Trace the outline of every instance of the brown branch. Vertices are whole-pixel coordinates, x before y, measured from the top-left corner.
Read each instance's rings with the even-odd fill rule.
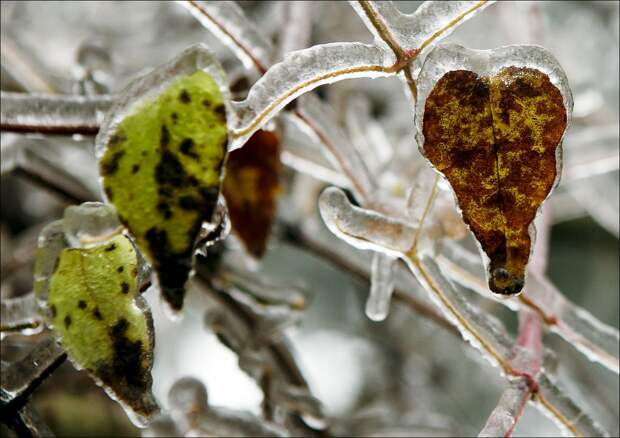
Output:
[[[187,3],[207,19],[232,41],[239,49],[243,51],[248,58],[252,61],[260,75],[263,75],[267,70],[267,66],[263,65],[252,53],[249,49],[242,44],[223,24],[219,22],[204,8],[196,1],[190,0]]]
[[[398,61],[402,61],[405,56],[405,52],[392,35],[387,26],[383,21],[381,16],[371,5],[368,1],[358,1],[365,14],[377,32],[379,36],[390,48],[394,53]]]
[[[0,125],[0,131],[6,132],[23,133],[36,133],[54,135],[64,135],[68,136],[78,134],[88,136],[95,136],[99,130],[99,126],[91,125],[56,125],[34,124],[6,123],[2,122]]]

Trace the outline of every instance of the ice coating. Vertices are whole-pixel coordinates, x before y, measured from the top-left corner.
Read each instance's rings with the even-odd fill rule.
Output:
[[[355,10],[375,37],[376,41],[387,49],[389,48],[378,33],[368,16],[365,7],[378,14],[386,29],[399,46],[406,50],[418,49],[420,54],[432,47],[434,43],[447,36],[459,25],[471,18],[488,6],[494,3],[493,1],[426,1],[411,14],[402,14],[392,1],[366,1],[364,7],[357,1],[349,1]]]
[[[592,361],[599,363],[613,372],[618,373],[619,365],[619,341],[620,337],[617,329],[608,325],[604,324],[590,313],[580,308],[566,298],[550,281],[536,273],[530,273],[524,295],[534,303],[539,308],[544,310],[546,321],[552,331],[557,334]],[[444,248],[448,251],[451,261],[443,255],[439,256],[438,261],[448,277],[454,281],[482,295],[487,295],[487,289],[484,278],[484,273],[480,265],[478,255],[467,251],[448,241]],[[514,300],[500,300],[500,303],[516,311],[521,304]]]
[[[22,326],[26,326],[24,333],[32,333],[33,330],[39,331],[42,327],[41,323],[41,317],[39,313],[39,306],[35,293],[28,293],[28,294],[12,298],[3,298],[0,304],[0,327],[2,327],[2,331],[8,330]]]
[[[610,436],[591,416],[588,412],[583,410],[572,401],[561,389],[550,375],[543,373],[538,377],[539,390],[554,407],[562,413],[564,417],[570,420],[569,425],[560,422],[554,412],[550,411],[548,406],[541,403],[539,399],[534,399],[533,402],[539,410],[540,410],[554,422],[562,432],[563,436]]]
[[[110,107],[112,103],[110,96],[67,96],[15,93],[2,91],[0,95],[2,103],[0,111],[0,123],[14,131],[30,131],[32,127],[43,126],[51,133],[65,133],[70,134],[79,132],[87,134],[92,134],[96,133],[105,113]]]
[[[531,393],[524,379],[519,379],[513,382],[510,382],[508,388],[505,389],[498,404],[489,417],[483,429],[478,436],[481,437],[488,437],[509,436],[511,433],[522,410],[525,406],[531,396]]]
[[[376,46],[357,43],[329,43],[289,53],[282,62],[274,65],[252,86],[246,100],[233,105],[239,116],[239,121],[234,133],[234,140],[231,144],[230,151],[241,147],[252,134],[270,120],[278,111],[300,95],[322,85],[345,79],[359,77],[380,77],[392,74],[384,70],[394,61],[390,55]]]
[[[365,312],[369,319],[376,321],[381,321],[385,319],[389,312],[389,308],[392,294],[394,290],[394,264],[396,259],[387,255],[378,252],[374,252],[372,260],[371,275],[371,284],[370,293],[366,303]]]
[[[33,290],[41,306],[45,309],[49,290],[49,280],[54,270],[56,261],[58,256],[62,250],[69,246],[62,221],[55,221],[43,228],[38,237],[33,279]]]
[[[185,412],[190,412],[193,410],[206,410],[208,407],[208,398],[206,390],[203,384],[197,379],[190,377],[183,377],[175,382],[169,391],[168,397],[171,409],[178,410]]]
[[[65,235],[70,246],[75,247],[79,247],[83,245],[87,245],[91,242],[99,242],[107,236],[111,236],[120,232],[121,225],[114,209],[111,205],[94,202],[86,202],[78,206],[70,206],[65,209],[62,223]]]
[[[566,80],[560,68],[550,54],[537,46],[509,46],[490,51],[472,51],[451,45],[438,48],[429,56],[420,76],[420,98],[416,121],[421,151],[450,182],[459,202],[464,218],[488,257],[489,287],[494,293],[513,294],[521,292],[525,279],[525,268],[533,246],[533,220],[538,209],[558,180],[561,166],[560,142],[565,132],[572,104]],[[531,167],[521,165],[524,159]],[[528,56],[535,61],[528,64]]]
[[[254,69],[261,73],[271,65],[274,49],[271,43],[256,26],[247,19],[239,6],[234,2],[186,1],[180,2],[180,4],[189,10],[196,19],[229,47],[248,69]]]
[[[331,232],[358,249],[373,250],[394,257],[398,257],[403,253],[410,250],[414,240],[416,232],[415,228],[401,221],[388,217],[376,212],[360,208],[352,205],[343,191],[334,187],[329,187],[321,193],[319,200],[319,208],[322,219]]]

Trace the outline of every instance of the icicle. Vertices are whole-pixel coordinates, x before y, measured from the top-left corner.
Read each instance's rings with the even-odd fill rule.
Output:
[[[374,321],[382,321],[388,316],[391,298],[394,288],[394,264],[396,259],[388,255],[377,252],[373,254],[371,273],[371,283],[370,294],[367,300],[365,310],[367,317]]]

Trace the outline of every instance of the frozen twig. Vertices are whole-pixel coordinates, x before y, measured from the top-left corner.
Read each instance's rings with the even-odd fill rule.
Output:
[[[235,316],[237,323],[242,325],[249,331],[255,330],[259,323],[255,315],[235,300],[226,290],[218,288],[209,280],[210,274],[199,266],[197,271],[198,277],[204,286],[203,290],[207,293],[218,303],[228,310],[230,314]],[[292,385],[308,389],[308,385],[299,368],[291,351],[288,342],[283,337],[270,343],[266,347],[270,360],[274,368],[285,378],[286,382]],[[329,435],[329,431],[315,429],[307,425],[302,419],[300,415],[294,413],[289,415],[291,423],[297,428],[309,436],[324,435]],[[269,391],[265,394],[269,398]]]
[[[518,419],[522,414],[531,396],[531,392],[527,383],[527,379],[521,378],[510,382],[504,391],[497,405],[492,412],[487,421],[484,427],[478,436],[481,437],[507,437],[511,435]]]
[[[516,370],[520,371],[524,375],[510,382],[490,416],[479,436],[483,437],[500,436],[507,437],[511,436],[517,423],[521,417],[528,401],[537,394],[538,390],[537,376],[541,369],[543,350],[542,344],[541,321],[538,315],[526,309],[521,309],[519,313],[519,330],[518,343],[513,352],[514,356],[512,362]]]
[[[403,235],[402,225],[367,211],[357,208],[346,202],[345,194],[331,187],[323,192],[319,201],[321,216],[332,233],[359,249],[383,249],[386,254],[393,254],[403,259],[409,268],[447,318],[456,325],[462,336],[480,352],[485,359],[499,367],[507,378],[512,379],[525,377],[536,393],[536,385],[531,373],[538,372],[540,365],[538,360],[540,328],[535,319],[525,320],[523,334],[518,341],[524,344],[518,346],[519,354],[515,355],[509,338],[503,328],[470,303],[459,293],[455,290],[450,282],[444,275],[435,261],[427,255],[419,254],[414,246],[410,251],[403,251],[395,236]],[[581,433],[602,433],[600,427],[578,409],[570,400],[554,387],[554,390],[537,391],[537,406],[552,417],[559,425],[577,435]],[[533,351],[534,359],[527,362],[528,356],[521,354],[522,348]],[[368,233],[369,229],[362,225],[370,219],[374,220],[372,227],[373,233]],[[573,419],[574,412],[578,412],[578,425]]]
[[[67,135],[76,134],[93,135],[97,133],[104,114],[112,104],[112,96],[104,95],[86,97],[73,95],[66,96],[39,94],[29,94],[1,92],[0,125],[1,131],[24,132],[35,132],[51,134],[63,134]]]
[[[310,36],[312,25],[312,2],[308,1],[296,1],[292,2],[284,2],[280,3],[283,15],[283,27],[280,40],[278,42],[278,50],[279,58],[281,58],[287,53],[307,47]]]
[[[39,328],[42,322],[38,310],[38,304],[33,292],[23,296],[12,298],[3,298],[0,304],[0,332],[21,330],[27,328],[34,329]]]
[[[618,373],[620,365],[619,341],[620,337],[617,329],[601,322],[588,312],[566,299],[564,295],[545,277],[536,272],[530,272],[528,279],[529,287],[516,299],[498,301],[502,304],[514,310],[524,307],[529,308],[538,314],[551,331],[557,334],[592,361],[598,362],[613,372]],[[452,258],[441,255],[437,256],[437,261],[449,277],[458,283],[479,293],[484,297],[491,298],[485,281],[483,269],[478,256],[463,250],[453,251]]]
[[[17,411],[23,407],[32,393],[66,358],[66,353],[56,342],[52,337],[47,337],[45,340],[36,345],[32,351],[22,359],[16,362],[1,362],[2,391],[6,396],[6,401],[3,396],[2,405],[3,410]]]
[[[247,68],[254,69],[261,75],[265,73],[272,62],[274,48],[266,37],[250,22],[236,3],[232,1],[226,1],[212,2],[191,0],[178,2],[190,11],[195,18],[206,28],[228,45]]]

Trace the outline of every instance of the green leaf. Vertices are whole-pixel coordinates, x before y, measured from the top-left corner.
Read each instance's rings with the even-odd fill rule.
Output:
[[[55,334],[73,362],[80,368],[84,368],[101,383],[120,401],[139,417],[149,418],[158,408],[151,392],[154,339],[151,315],[143,299],[139,296],[138,271],[138,254],[131,241],[125,236],[119,234],[104,242],[88,248],[65,248],[60,253],[49,282],[48,305],[50,322]]]
[[[158,96],[146,98],[136,104],[108,137],[105,151],[100,161],[100,170],[107,199],[116,206],[121,221],[135,238],[136,242],[156,271],[164,298],[173,310],[181,310],[185,292],[184,286],[192,268],[193,248],[203,222],[210,221],[218,199],[223,165],[227,149],[228,134],[225,103],[219,85],[211,75],[202,70],[173,81]]]

